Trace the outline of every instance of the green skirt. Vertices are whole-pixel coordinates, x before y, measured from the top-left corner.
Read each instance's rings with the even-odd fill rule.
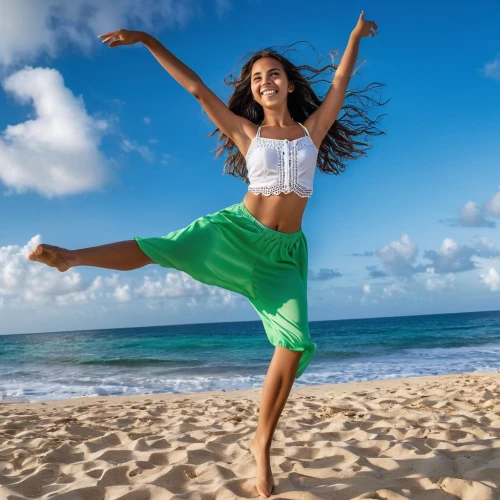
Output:
[[[302,230],[292,233],[285,233],[273,230],[262,224],[249,212],[244,203],[240,202],[217,212],[198,218],[186,227],[161,237],[143,238],[136,235],[135,240],[143,252],[156,263],[165,268],[172,268],[185,272],[196,280],[209,285],[214,285],[240,294],[248,298],[262,320],[265,331],[271,344],[303,353],[295,377],[300,377],[313,357],[317,346],[310,338],[308,321],[307,296],[308,251],[306,238]]]

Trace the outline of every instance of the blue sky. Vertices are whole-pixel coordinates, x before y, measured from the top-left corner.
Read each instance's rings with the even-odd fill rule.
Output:
[[[241,180],[222,174],[224,158],[213,159],[217,138],[204,139],[215,128],[196,100],[164,71],[144,46],[109,48],[100,44],[97,34],[121,28],[148,30],[195,72],[226,103],[232,90],[222,79],[236,73],[254,50],[307,40],[296,45],[298,52],[288,54],[294,63],[317,65],[319,56],[325,65],[330,50],[343,52],[361,11],[379,25],[379,37],[362,40],[359,58],[366,61],[350,84],[358,89],[373,81],[384,82],[383,97],[391,99],[381,126],[388,135],[375,138],[368,157],[349,163],[341,176],[327,176],[318,171],[302,225],[309,245],[309,312],[310,320],[392,316],[499,309],[500,292],[500,36],[498,32],[500,5],[492,0],[459,4],[450,1],[402,5],[398,2],[361,3],[209,0],[157,2],[147,1],[47,0],[43,2],[4,0],[0,33],[0,334],[259,319],[249,302],[233,293],[200,284],[183,273],[153,265],[127,273],[80,266],[64,273],[27,261],[27,254],[39,241],[76,249],[144,236],[159,236],[183,227],[196,218],[241,201],[248,187]],[[319,94],[327,91],[327,83],[314,87]]]

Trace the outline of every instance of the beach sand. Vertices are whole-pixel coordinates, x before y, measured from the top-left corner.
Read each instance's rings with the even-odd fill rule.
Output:
[[[397,500],[489,500],[500,499],[500,372],[484,372],[336,384],[293,388],[276,430],[271,449],[271,463],[275,484],[272,499]],[[261,389],[224,392],[78,398],[53,402],[0,404],[0,499],[51,498],[59,500],[134,500],[161,499],[226,500],[260,498],[255,488],[256,466],[247,446],[256,429]]]

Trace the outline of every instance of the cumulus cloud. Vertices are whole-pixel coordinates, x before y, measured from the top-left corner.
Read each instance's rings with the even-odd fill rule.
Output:
[[[495,228],[497,223],[486,219],[481,208],[475,202],[469,201],[459,208],[459,216],[455,219],[442,219],[438,221],[453,227],[480,227]]]
[[[490,291],[495,292],[500,290],[500,275],[495,268],[491,268],[485,273],[480,273],[480,280]]]
[[[500,218],[500,191],[496,193],[490,199],[485,202],[484,207],[486,212],[495,217]]]
[[[7,126],[0,138],[0,181],[17,193],[35,191],[49,198],[96,190],[108,183],[113,177],[109,162],[98,148],[101,136],[108,128],[105,120],[97,120],[88,115],[82,98],[74,96],[70,90],[65,87],[62,76],[57,70],[45,68],[26,68],[9,76],[3,83],[4,89],[20,102],[34,105],[35,118],[18,124]]]
[[[464,206],[460,207],[459,212],[459,225],[467,227],[494,227],[496,226],[495,222],[486,220],[480,208],[475,202],[469,201]]]
[[[424,257],[431,261],[435,272],[439,274],[444,273],[462,272],[474,269],[477,267],[471,259],[472,256],[476,254],[476,250],[466,245],[461,246],[451,238],[444,238],[438,251],[430,250],[424,252]]]
[[[487,237],[481,236],[482,237],[475,236],[472,240],[472,247],[475,251],[475,255],[479,257],[486,258],[495,258],[500,257],[500,248],[496,245],[489,239]]]
[[[405,295],[408,293],[406,288],[405,285],[405,281],[403,280],[398,280],[387,286],[383,287],[383,295],[387,297],[391,297],[395,295]]]
[[[341,277],[342,274],[332,269],[322,268],[318,271],[314,271],[310,269],[308,271],[308,279],[311,280],[322,281],[329,280],[333,278]]]
[[[371,278],[383,278],[391,276],[406,279],[420,273],[429,273],[431,268],[433,274],[444,274],[469,271],[478,268],[472,257],[489,258],[500,258],[500,248],[485,236],[475,236],[472,240],[471,245],[460,245],[451,238],[444,238],[438,250],[426,250],[422,256],[432,262],[427,264],[419,264],[415,263],[418,252],[417,247],[405,233],[401,238],[382,247],[374,253],[381,259],[387,272],[380,270],[376,265],[366,266]],[[428,289],[440,286],[435,278],[430,278]],[[448,276],[444,282],[447,286],[452,285],[452,279]]]
[[[111,0],[2,0],[2,14],[0,18],[0,64],[11,65],[20,61],[28,63],[43,54],[56,57],[62,48],[70,44],[79,48],[85,53],[100,49],[100,41],[95,37],[99,34],[122,28],[141,30],[157,30],[178,25],[184,27],[190,19],[198,15],[199,4],[194,0],[166,0],[159,2],[155,0],[120,0],[119,2]]]
[[[459,215],[457,219],[441,219],[439,222],[455,227],[479,227],[494,228],[498,226],[495,221],[488,220],[485,216],[485,214],[500,218],[500,190],[484,203],[483,209],[474,201],[469,201],[459,208]]]
[[[366,303],[366,302],[372,293],[372,289],[370,284],[364,284],[362,288],[363,292],[363,294],[360,300],[360,301],[362,304]]]
[[[127,302],[131,300],[132,300],[132,295],[130,289],[130,285],[126,284],[128,285],[118,286],[117,286],[113,294],[114,298],[119,302]]]
[[[411,276],[417,270],[413,265],[418,252],[418,248],[411,240],[407,234],[403,234],[399,240],[395,240],[377,250],[376,255],[382,260],[383,264],[387,269],[391,275],[404,277],[405,276]]]
[[[454,287],[455,279],[454,274],[450,273],[446,275],[442,276],[436,276],[435,269],[431,267],[427,268],[426,272],[428,276],[425,281],[425,286],[427,290],[432,292],[437,291],[448,289]]]
[[[200,299],[205,303],[206,307],[214,308],[218,308],[230,306],[234,307],[241,296],[235,293],[219,287],[209,286],[193,279],[185,273],[181,272],[167,272],[164,277],[158,277],[144,276],[141,284],[133,289],[136,297],[142,297],[150,300],[153,305],[158,305],[162,299],[169,299],[188,298],[187,306],[194,306],[198,305]]]

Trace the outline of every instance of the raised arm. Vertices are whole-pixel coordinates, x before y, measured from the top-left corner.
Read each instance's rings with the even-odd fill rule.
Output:
[[[378,27],[376,23],[372,21],[368,21],[364,19],[364,11],[362,11],[356,26],[350,34],[349,41],[340,63],[335,73],[334,79],[323,101],[317,109],[312,113],[308,119],[310,132],[322,141],[336,120],[339,113],[343,105],[348,86],[357,57],[361,38],[378,34]]]
[[[198,100],[212,121],[221,131],[235,142],[239,143],[238,138],[245,134],[244,129],[246,123],[251,124],[248,120],[235,114],[204,84],[199,75],[187,66],[174,55],[160,42],[152,36],[144,32],[121,29],[98,36],[104,44],[109,42],[109,47],[113,48],[122,45],[129,45],[137,43],[143,43],[162,66],[172,77]]]

